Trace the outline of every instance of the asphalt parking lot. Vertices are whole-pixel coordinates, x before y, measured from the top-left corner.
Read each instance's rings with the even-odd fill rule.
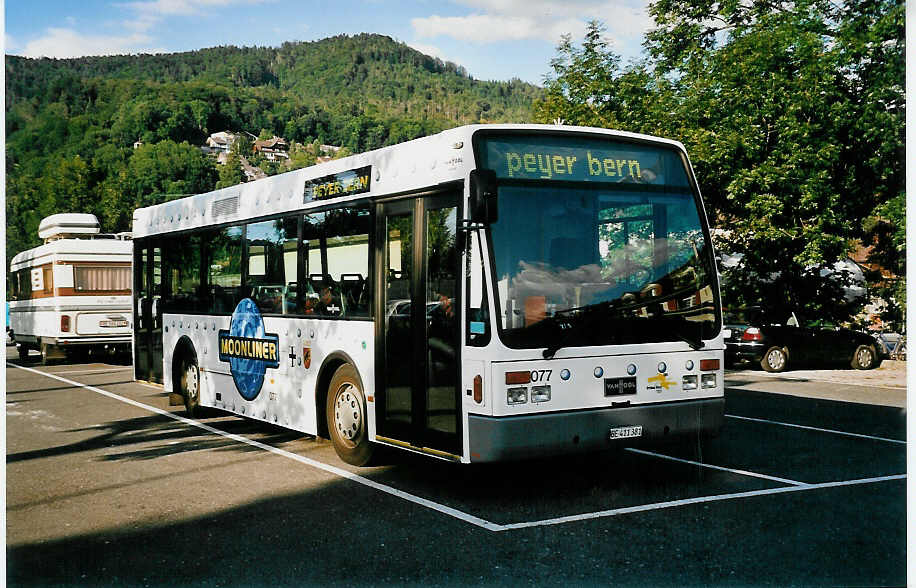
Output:
[[[483,466],[458,466],[396,453],[378,468],[354,468],[340,462],[327,441],[221,414],[191,422],[156,388],[131,381],[130,366],[113,364],[18,366],[18,360],[7,363],[7,578],[9,585],[445,585],[570,584],[669,585],[901,585],[906,583],[906,472],[905,391],[898,382],[856,383],[848,370],[843,385],[816,375],[776,378],[742,370],[727,374],[726,427],[715,440],[594,455]]]

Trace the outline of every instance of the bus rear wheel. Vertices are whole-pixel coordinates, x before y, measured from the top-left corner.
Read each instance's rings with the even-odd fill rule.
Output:
[[[200,404],[200,377],[196,357],[190,356],[185,359],[181,364],[181,371],[179,375],[179,379],[180,391],[183,398],[187,413],[191,417],[199,416],[201,411]]]
[[[326,416],[330,439],[338,456],[345,462],[352,465],[361,466],[370,464],[375,448],[368,438],[366,401],[356,369],[351,364],[344,364],[335,371],[329,386],[326,404]]]

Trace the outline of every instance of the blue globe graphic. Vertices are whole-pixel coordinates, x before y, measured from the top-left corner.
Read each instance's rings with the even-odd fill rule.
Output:
[[[231,372],[237,388],[245,400],[254,400],[258,395],[262,386],[266,369],[265,361],[243,358],[233,357],[229,360]],[[232,315],[229,332],[230,336],[265,339],[265,330],[263,320],[257,307],[253,300],[247,298],[239,302]]]

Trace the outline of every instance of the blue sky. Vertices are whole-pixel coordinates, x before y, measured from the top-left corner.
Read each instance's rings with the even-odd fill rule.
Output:
[[[534,83],[541,83],[562,33],[569,33],[579,40],[589,19],[605,22],[607,39],[626,62],[641,55],[642,36],[652,23],[647,11],[648,0],[341,0],[334,2],[281,0],[9,0],[5,2],[5,53],[33,57],[56,57],[185,51],[220,45],[253,46],[276,46],[285,41],[311,41],[335,35],[368,32],[388,35],[425,53],[463,66],[477,79],[507,80],[516,77]]]

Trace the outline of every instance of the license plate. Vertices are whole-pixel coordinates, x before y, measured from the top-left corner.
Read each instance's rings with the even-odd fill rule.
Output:
[[[629,378],[608,378],[604,380],[604,393],[606,397],[610,396],[629,395],[636,394],[637,392],[636,377],[631,377]]]
[[[127,327],[129,322],[126,320],[104,320],[100,322],[100,327],[106,328],[110,328]]]
[[[610,428],[609,435],[609,439],[613,440],[616,439],[640,437],[642,436],[642,426],[631,426],[627,427]]]

